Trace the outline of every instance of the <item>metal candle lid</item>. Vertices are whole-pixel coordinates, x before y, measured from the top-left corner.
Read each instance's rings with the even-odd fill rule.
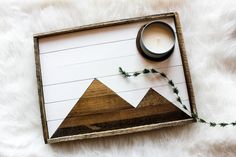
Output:
[[[141,27],[138,33],[136,40],[136,44],[138,49],[142,55],[149,59],[154,60],[160,61],[165,59],[169,57],[172,53],[174,49],[175,45],[175,35],[174,31],[171,26],[166,23],[159,21],[153,21]]]

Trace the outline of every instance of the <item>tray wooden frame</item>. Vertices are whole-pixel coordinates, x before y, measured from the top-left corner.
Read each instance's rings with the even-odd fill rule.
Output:
[[[39,102],[41,114],[41,119],[43,131],[44,139],[45,143],[53,143],[69,141],[81,139],[85,139],[117,135],[132,133],[151,130],[164,127],[181,125],[190,123],[195,121],[192,117],[187,119],[168,122],[153,124],[139,126],[122,129],[111,130],[99,132],[89,133],[85,134],[53,138],[49,138],[48,130],[45,111],[44,98],[42,81],[40,61],[39,52],[39,46],[38,39],[42,38],[76,32],[106,27],[112,26],[132,23],[145,21],[150,20],[155,20],[173,17],[175,22],[177,37],[179,42],[179,46],[181,54],[184,69],[184,73],[186,80],[186,84],[187,86],[189,99],[192,113],[197,114],[191,78],[190,74],[184,42],[179,16],[177,12],[172,12],[168,13],[160,14],[146,16],[142,17],[138,17],[106,22],[93,24],[67,29],[60,30],[51,32],[36,34],[33,36],[34,42],[35,59],[36,69],[36,73],[38,89]]]

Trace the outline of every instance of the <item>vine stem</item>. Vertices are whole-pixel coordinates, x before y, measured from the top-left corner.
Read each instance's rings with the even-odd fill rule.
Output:
[[[172,88],[173,94],[177,95],[176,96],[176,99],[181,105],[183,109],[191,113],[192,117],[193,118],[198,122],[203,123],[210,126],[210,127],[214,127],[218,126],[222,127],[229,126],[236,126],[236,121],[227,123],[228,122],[218,122],[220,123],[208,121],[202,118],[201,118],[196,114],[195,114],[188,110],[188,109],[185,104],[184,106],[182,99],[179,95],[179,91],[174,82],[172,81],[174,80],[169,79],[167,75],[163,72],[159,71],[158,70],[153,68],[149,69],[146,68],[141,71],[132,72],[128,72],[124,71],[121,67],[119,67],[119,71],[123,76],[127,78],[128,77],[136,77],[142,74],[144,75],[149,74],[155,74],[160,76],[167,81],[169,86]]]

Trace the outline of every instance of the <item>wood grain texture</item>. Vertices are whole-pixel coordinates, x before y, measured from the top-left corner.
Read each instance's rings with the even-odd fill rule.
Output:
[[[69,127],[62,127],[62,132],[60,132],[53,137],[49,138],[46,118],[43,92],[42,79],[40,67],[40,63],[38,39],[59,35],[94,29],[126,24],[168,18],[174,18],[179,45],[180,50],[186,79],[187,83],[188,93],[190,100],[191,109],[193,113],[197,113],[191,79],[187,59],[180,22],[179,18],[177,13],[166,13],[164,14],[160,14],[134,18],[108,22],[89,25],[68,29],[61,30],[52,32],[44,33],[34,35],[35,60],[36,64],[36,72],[38,87],[39,102],[40,106],[42,122],[45,143],[52,143],[82,139],[110,136],[131,133],[150,130],[155,129],[162,127],[181,125],[189,123],[194,121],[193,118],[186,116],[186,114],[182,115],[182,113],[174,109],[169,112],[165,112],[165,107],[162,107],[162,112],[158,111],[160,117],[156,116],[153,112],[153,110],[157,112],[152,105],[146,106],[141,104],[136,110],[136,114],[132,114],[131,118],[129,117],[125,117],[117,122],[117,118],[115,118],[109,122],[98,121],[98,123],[94,127],[94,123],[90,124],[85,127],[87,129],[75,127],[74,131],[71,129],[66,129]],[[83,107],[79,107],[80,109],[81,119],[84,116],[89,116],[89,112],[97,115],[102,114],[95,110],[90,110],[90,111]],[[119,106],[120,110],[117,112],[125,112],[130,113],[129,109],[130,110],[135,110],[124,106],[128,105],[123,101],[123,105]],[[116,107],[110,110],[106,104],[103,107],[104,114],[109,111],[115,112]],[[141,117],[139,115],[139,110],[143,109],[146,108]],[[87,97],[92,103],[91,93],[86,96]],[[145,114],[145,112],[151,115],[142,118]],[[79,121],[79,125],[83,124],[87,121],[84,120],[83,123]],[[152,94],[149,94],[150,97],[156,97]],[[115,96],[111,92],[109,96]],[[96,94],[96,90],[93,90],[94,94]],[[177,116],[173,117],[173,112]],[[78,114],[76,111],[72,114]],[[106,119],[110,119],[109,115]],[[108,130],[107,126],[111,126]],[[158,102],[163,100],[158,99]],[[149,101],[150,105],[153,102]],[[109,92],[105,90],[104,93]],[[148,101],[147,99],[142,101]],[[99,129],[101,128],[105,128],[107,129]],[[72,116],[71,118],[76,118]]]
[[[42,33],[38,33],[34,35],[34,37],[41,38],[49,37],[59,35],[71,33],[83,31],[95,29],[107,27],[120,25],[125,24],[133,23],[138,22],[150,20],[154,20],[167,18],[172,17],[175,15],[175,12],[169,12],[171,13],[166,13],[153,15],[138,17],[131,18],[118,20],[114,21],[110,21],[106,22],[92,24],[80,26],[77,27],[64,29],[53,31]]]
[[[47,120],[46,115],[46,113],[44,104],[43,87],[42,82],[41,69],[40,62],[39,51],[38,38],[36,37],[33,38],[34,42],[34,46],[35,58],[36,74],[38,89],[39,101],[41,116],[42,130],[43,128],[44,142],[47,143],[48,143],[49,134],[48,133],[48,128],[46,118]]]
[[[189,118],[190,117],[170,102],[165,98],[152,89],[149,90],[142,100],[139,105],[135,108],[131,105],[125,101],[114,92],[99,81],[96,78],[88,88],[84,94],[79,100],[65,119],[56,131],[52,137],[68,136],[71,135],[102,131],[114,129],[128,128],[128,127],[144,125],[169,121]]]
[[[95,132],[80,134],[73,135],[69,136],[65,136],[49,138],[47,141],[47,142],[51,144],[61,142],[67,142],[75,140],[80,140],[96,138],[104,137],[115,136],[125,134],[133,133],[137,133],[141,132],[148,131],[161,128],[178,126],[183,125],[189,124],[195,121],[194,120],[193,118],[186,118],[188,119],[184,119],[178,120],[170,121],[162,123],[149,124],[145,125],[135,126],[127,128],[122,129],[106,130],[108,131]]]
[[[175,12],[174,15],[174,19],[176,27],[176,31],[177,37],[179,42],[178,42],[180,50],[181,57],[184,67],[183,65],[185,77],[186,79],[186,83],[188,91],[189,100],[190,100],[192,114],[193,113],[197,115],[197,110],[195,101],[194,92],[193,90],[191,77],[188,63],[187,54],[185,48],[184,40],[182,30],[180,21],[179,16],[177,12]]]
[[[131,105],[119,96],[113,91],[102,83],[99,80],[95,79],[88,88],[82,96],[75,105],[67,117],[73,117],[80,116],[84,115],[97,114],[115,111],[123,109],[130,109],[134,107]]]

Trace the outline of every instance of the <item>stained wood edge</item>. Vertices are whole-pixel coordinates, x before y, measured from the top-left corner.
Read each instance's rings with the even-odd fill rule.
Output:
[[[86,25],[76,27],[72,28],[62,29],[54,31],[50,31],[50,32],[34,34],[34,37],[41,38],[53,36],[60,35],[77,32],[94,29],[102,28],[106,27],[115,26],[119,25],[132,23],[136,22],[140,22],[149,20],[159,18],[157,19],[169,18],[167,17],[172,17],[176,14],[174,12],[170,12],[170,13],[157,14],[145,16],[139,17],[130,18],[118,20],[105,22],[98,23]]]
[[[51,144],[61,142],[67,142],[77,140],[81,140],[88,139],[105,137],[121,135],[125,134],[142,132],[144,131],[148,131],[160,128],[163,128],[173,126],[179,126],[192,123],[194,122],[194,120],[193,118],[189,118],[187,119],[168,122],[153,124],[146,125],[134,127],[122,129],[111,130],[99,132],[90,133],[78,135],[69,136],[54,138],[48,139],[48,143]]]
[[[36,37],[33,38],[34,42],[35,59],[36,73],[37,82],[38,94],[39,104],[41,116],[42,130],[43,128],[43,130],[44,141],[47,145],[49,137],[48,131],[48,128],[46,119],[46,115],[44,99],[43,89],[42,80],[41,70],[40,61],[39,49],[38,38]]]
[[[183,65],[184,70],[184,74],[185,76],[188,94],[190,102],[191,110],[192,113],[197,114],[197,110],[196,106],[194,93],[192,83],[189,67],[187,56],[186,50],[185,47],[183,35],[180,21],[179,16],[177,12],[175,12],[174,15],[174,19],[176,27],[176,31],[178,40],[178,42],[181,54],[182,61],[184,66]]]
[[[177,12],[171,12],[169,13],[157,14],[140,17],[137,17],[119,20],[111,21],[100,23],[91,24],[67,29],[63,29],[44,33],[34,34],[34,45],[35,55],[36,73],[38,89],[39,101],[43,131],[44,139],[45,143],[54,143],[66,141],[70,141],[80,139],[85,139],[110,136],[125,134],[138,132],[151,130],[160,128],[164,127],[181,125],[191,123],[189,122],[194,122],[194,118],[187,118],[189,119],[168,122],[141,126],[122,129],[112,130],[92,133],[86,134],[69,136],[56,138],[49,138],[48,129],[46,118],[46,115],[44,101],[42,81],[40,61],[39,54],[39,49],[38,40],[41,38],[48,37],[65,34],[100,28],[132,23],[136,22],[140,22],[155,19],[162,19],[172,17],[174,18],[179,45],[182,61],[184,65],[184,71],[185,77],[187,82],[186,83],[190,100],[191,111],[196,114],[197,114],[196,106],[195,101],[191,78],[189,69],[188,64],[186,52],[184,45],[183,35],[182,32],[179,17]]]

